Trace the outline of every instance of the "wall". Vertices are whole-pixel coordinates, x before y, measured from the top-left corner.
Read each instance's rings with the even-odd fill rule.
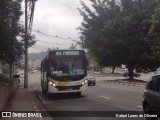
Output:
[[[3,111],[8,102],[8,101],[10,98],[14,93],[18,87],[19,83],[19,79],[13,79],[15,80],[10,80],[12,81],[2,86],[0,86],[0,111]]]

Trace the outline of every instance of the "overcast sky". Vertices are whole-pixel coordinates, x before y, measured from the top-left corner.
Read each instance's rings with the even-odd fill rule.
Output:
[[[81,9],[80,0],[39,0],[36,2],[35,9],[33,24],[33,29],[38,30],[41,32],[46,33],[46,34],[60,37],[67,38],[72,37],[70,38],[75,38],[75,40],[78,40],[80,35],[78,30],[76,30],[81,24],[82,20],[82,16],[80,16],[79,12],[77,9],[79,6]],[[34,31],[31,32],[36,36],[36,40],[38,40],[35,45],[31,48],[29,48],[29,53],[45,51],[49,48],[58,47],[62,49],[69,48],[74,41],[70,39],[64,39],[48,37],[40,34]],[[85,0],[86,5],[90,5],[90,1],[89,0]]]

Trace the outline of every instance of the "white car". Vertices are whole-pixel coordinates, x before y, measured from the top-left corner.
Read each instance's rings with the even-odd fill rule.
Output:
[[[150,114],[157,114],[160,118],[160,75],[155,75],[157,76],[153,76],[146,86],[146,89],[143,94],[143,99],[144,97],[143,104],[143,109],[145,113]],[[158,120],[158,118],[153,117],[150,117],[146,118],[146,120]]]

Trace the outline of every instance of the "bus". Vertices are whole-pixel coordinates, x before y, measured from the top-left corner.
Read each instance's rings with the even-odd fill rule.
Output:
[[[83,50],[52,50],[54,51],[49,51],[44,59],[42,60],[41,65],[41,82],[42,92],[47,94],[54,93],[74,93],[79,96],[80,96],[82,92],[87,92],[87,82],[86,78],[87,74],[87,68],[88,62],[85,55],[85,51]]]

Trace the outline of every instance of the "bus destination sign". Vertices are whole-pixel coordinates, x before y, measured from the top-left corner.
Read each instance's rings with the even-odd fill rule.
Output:
[[[78,51],[56,51],[55,55],[59,56],[63,55],[61,56],[66,55],[80,55],[80,52]]]

